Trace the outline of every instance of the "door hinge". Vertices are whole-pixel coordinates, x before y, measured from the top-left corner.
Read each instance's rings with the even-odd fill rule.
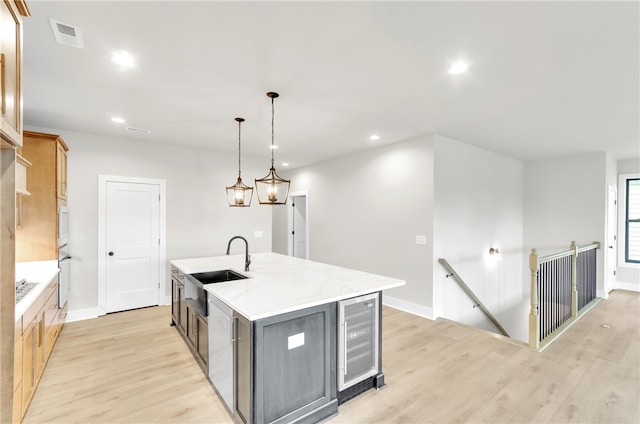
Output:
[[[613,273],[614,276],[616,276],[616,270],[614,270]]]
[[[291,234],[294,235],[295,233],[295,231],[291,231]]]
[[[160,245],[160,239],[158,239],[158,245]]]
[[[156,287],[160,288],[160,282],[158,282],[158,286]]]

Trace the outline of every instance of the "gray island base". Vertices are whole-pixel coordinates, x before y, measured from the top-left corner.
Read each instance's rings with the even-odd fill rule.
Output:
[[[338,405],[371,388],[384,387],[381,359],[381,290],[405,284],[399,280],[271,253],[253,254],[252,270],[243,272],[243,256],[231,256],[175,260],[171,261],[173,294],[172,320],[235,421],[245,423],[314,423],[324,421],[338,413]],[[230,269],[245,275],[246,279],[203,285],[199,292],[192,274]]]

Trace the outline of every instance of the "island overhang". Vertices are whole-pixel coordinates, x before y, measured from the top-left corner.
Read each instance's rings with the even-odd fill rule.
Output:
[[[232,255],[174,260],[169,262],[185,274],[230,269],[250,277],[246,279],[206,285],[204,289],[249,320],[253,321],[281,314],[384,290],[404,285],[405,281],[398,279],[274,253],[252,253],[251,271],[244,271],[244,255]]]

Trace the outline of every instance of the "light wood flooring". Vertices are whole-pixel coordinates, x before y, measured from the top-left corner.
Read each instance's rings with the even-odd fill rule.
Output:
[[[371,390],[340,406],[338,415],[330,423],[495,423],[499,422],[522,423],[640,423],[640,293],[613,291],[608,299],[598,304],[546,350],[538,353],[483,331],[472,329],[446,321],[431,321],[385,307],[383,313],[383,366],[387,387],[379,391]],[[65,325],[25,419],[24,423],[229,423],[229,417],[175,329],[169,326],[170,312],[169,307],[153,307]]]

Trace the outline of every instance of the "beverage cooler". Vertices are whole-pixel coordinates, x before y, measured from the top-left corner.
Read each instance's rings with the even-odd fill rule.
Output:
[[[381,358],[380,329],[380,293],[366,295],[338,302],[339,333],[338,338],[338,401],[342,403],[373,387],[380,388],[384,387],[384,378],[380,368]]]

